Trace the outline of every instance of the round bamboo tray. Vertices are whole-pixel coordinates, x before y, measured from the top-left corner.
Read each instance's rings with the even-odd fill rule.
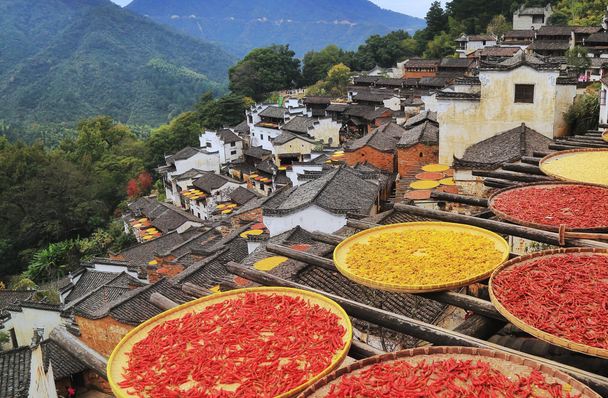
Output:
[[[584,176],[589,174],[582,172],[574,177],[570,176],[566,176],[547,170],[547,165],[552,162],[561,159],[574,155],[585,153],[602,152],[606,152],[608,157],[608,149],[600,148],[593,148],[589,149],[580,149],[561,151],[546,156],[539,162],[539,166],[542,172],[549,176],[562,180],[569,181],[587,183],[596,183],[598,182],[586,180]],[[606,181],[601,183],[601,185],[608,185],[608,181]]]
[[[427,363],[451,358],[465,360],[480,360],[489,363],[490,367],[501,372],[507,377],[516,378],[517,374],[526,377],[534,370],[538,370],[544,375],[547,382],[555,382],[564,386],[568,385],[572,388],[570,395],[582,393],[581,397],[590,398],[599,398],[600,396],[584,384],[561,372],[532,360],[520,356],[487,349],[481,349],[470,347],[452,347],[433,346],[411,349],[370,357],[338,369],[313,384],[302,393],[299,398],[318,398],[325,397],[333,384],[338,384],[344,376],[352,377],[356,376],[375,364],[381,362],[388,363],[398,361],[406,361],[414,366],[423,360]]]
[[[525,221],[495,208],[495,202],[500,196],[513,191],[523,190],[527,190],[531,188],[556,188],[566,186],[589,186],[604,189],[608,189],[606,186],[598,184],[562,181],[556,181],[554,182],[542,182],[528,183],[511,187],[504,188],[496,191],[488,198],[488,207],[492,212],[503,219],[523,226],[555,232],[559,232],[559,226],[555,226]],[[566,227],[565,231],[570,232],[579,232],[583,233],[588,232],[601,232],[608,231],[608,225],[604,226],[591,228],[570,228]],[[542,206],[542,197],[539,197],[539,206]]]
[[[164,312],[152,318],[135,328],[124,337],[114,349],[109,359],[107,368],[108,380],[115,395],[120,398],[130,398],[134,396],[127,394],[126,389],[119,387],[117,383],[124,381],[123,368],[128,362],[129,357],[125,354],[131,351],[135,343],[145,338],[150,330],[166,321],[179,318],[188,313],[199,312],[209,306],[228,300],[234,299],[247,293],[256,293],[284,295],[295,297],[301,297],[312,305],[316,304],[330,311],[338,316],[340,324],[347,330],[343,338],[344,346],[340,351],[335,353],[331,364],[319,374],[301,385],[283,394],[277,396],[276,398],[286,398],[295,396],[312,384],[329,373],[342,364],[346,357],[352,341],[352,326],[347,314],[337,303],[321,295],[315,293],[297,289],[273,287],[240,289],[216,294],[192,301]],[[302,329],[307,325],[302,324]]]
[[[493,232],[477,227],[461,224],[441,222],[410,222],[412,223],[395,224],[373,228],[358,233],[348,238],[339,244],[334,251],[334,261],[338,270],[348,278],[358,283],[371,287],[389,291],[409,293],[420,293],[442,291],[458,288],[487,278],[495,268],[508,259],[509,253],[509,246],[503,238]],[[463,232],[490,238],[495,244],[495,249],[503,253],[501,261],[496,263],[490,270],[461,280],[456,280],[445,283],[422,285],[409,285],[388,283],[378,279],[373,279],[356,275],[348,266],[346,261],[350,248],[355,244],[368,242],[370,238],[386,233],[408,230],[429,230]]]
[[[608,142],[608,130],[605,130],[602,134],[602,139],[607,142]]]
[[[494,279],[502,272],[509,268],[517,266],[523,263],[533,261],[543,257],[557,257],[572,253],[588,254],[591,253],[608,256],[608,249],[588,248],[565,248],[561,249],[549,250],[523,255],[508,261],[497,268],[492,274],[489,285],[489,291],[492,302],[500,313],[507,319],[522,330],[538,338],[555,345],[586,354],[604,358],[608,358],[608,350],[577,343],[567,339],[559,337],[536,328],[526,323],[509,312],[501,303],[496,296],[493,287]]]

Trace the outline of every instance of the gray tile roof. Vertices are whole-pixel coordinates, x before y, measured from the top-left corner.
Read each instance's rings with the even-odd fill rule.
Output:
[[[532,39],[535,37],[536,31],[534,30],[528,29],[530,30],[513,30],[509,31],[505,34],[505,38],[521,38]]]
[[[31,362],[32,353],[29,346],[24,346],[19,348],[0,352],[0,398],[23,398],[28,397],[30,388]]]
[[[427,59],[413,58],[408,60],[405,64],[405,68],[432,68],[436,66],[440,63],[440,59]]]
[[[439,141],[439,127],[434,123],[427,121],[417,125],[411,129],[406,131],[397,145],[400,148],[408,148],[419,143],[430,145],[438,145]]]
[[[17,291],[13,291],[2,289],[0,292],[0,311],[6,308],[12,304],[18,304],[21,300],[25,301],[31,299],[35,293],[35,290]]]
[[[280,135],[273,139],[272,142],[273,146],[279,146],[284,144],[295,139],[299,139],[312,143],[314,143],[314,139],[313,139],[307,135],[299,134],[295,134],[289,131],[283,131]]]
[[[272,175],[276,169],[276,167],[273,162],[272,158],[268,158],[256,165],[256,168],[261,171]]]
[[[372,121],[380,117],[384,114],[388,112],[389,114],[389,118],[392,113],[393,113],[391,109],[383,107],[380,107],[377,109],[369,112],[364,115],[364,118],[369,121]]]
[[[532,156],[534,151],[546,152],[549,151],[548,146],[552,141],[548,138],[529,128],[522,123],[520,126],[489,138],[467,148],[461,160],[455,157],[454,162],[454,168],[476,168],[497,169],[502,163],[515,161],[524,156]]]
[[[340,167],[330,171],[319,178],[293,188],[285,192],[284,197],[273,203],[267,203],[263,208],[263,215],[286,215],[313,204],[325,209],[333,213],[339,213],[354,212],[364,214],[368,214],[375,202],[379,187],[373,183],[366,181],[356,172],[349,168]]]
[[[439,68],[446,68],[444,67],[453,68],[451,67],[460,68],[467,68],[471,66],[474,62],[474,59],[470,58],[442,58],[440,64],[439,63]]]
[[[87,366],[82,363],[78,358],[62,348],[53,341],[49,339],[41,342],[40,347],[41,345],[45,372],[48,372],[49,363],[52,365],[54,380],[58,380],[78,373],[87,369]]]
[[[495,41],[496,39],[494,36],[490,35],[472,35],[468,36],[468,38],[469,41]]]
[[[245,120],[233,128],[236,133],[248,133],[250,132],[250,128],[247,122],[247,120]]]
[[[480,56],[502,57],[510,57],[522,50],[518,47],[486,47],[481,49]]]
[[[261,146],[257,147],[253,146],[243,151],[243,154],[257,159],[262,159],[263,156],[266,156],[272,154],[272,151],[271,151],[264,149]]]
[[[302,99],[302,103],[305,104],[325,104],[329,105],[331,102],[331,98],[327,97],[317,96],[307,96]]]
[[[356,102],[357,101],[374,102],[379,103],[383,103],[383,101],[392,97],[394,96],[391,94],[377,94],[365,92],[359,92],[352,96],[352,100]]]
[[[155,253],[163,253],[170,249],[183,243],[184,239],[176,232],[171,232],[150,241],[138,244],[119,253],[121,255],[128,261],[133,264],[147,269],[149,262],[155,260]]]
[[[366,146],[368,146],[382,152],[393,152],[406,129],[392,122],[389,123],[376,128],[366,135],[354,141],[346,151],[353,152]]]
[[[192,168],[192,169],[189,170],[183,173],[177,175],[173,175],[170,177],[174,180],[179,180],[190,179],[198,177],[205,173],[205,171]]]
[[[197,149],[189,146],[187,146],[174,154],[167,157],[166,160],[168,164],[174,164],[176,160],[182,160],[187,159],[201,152]]]
[[[92,291],[106,284],[119,276],[120,273],[116,272],[103,272],[87,269],[79,279],[72,290],[65,299],[65,303],[68,303],[79,298]]]
[[[72,310],[77,313],[87,312],[88,313],[95,313],[105,306],[119,299],[131,291],[130,287],[121,287],[104,285],[90,292],[81,298],[71,303],[65,310]]]
[[[312,128],[317,120],[316,118],[311,118],[307,116],[298,116],[289,121],[285,125],[281,127],[281,130],[293,132],[298,133],[307,133],[309,128]]]
[[[232,201],[239,205],[243,205],[253,199],[260,197],[260,194],[248,188],[243,187],[239,187],[229,194]]]
[[[586,45],[589,45],[589,43],[607,43],[608,41],[608,32],[600,32],[590,35],[585,41]]]
[[[282,119],[286,116],[285,115],[289,113],[289,110],[285,108],[280,108],[276,106],[269,106],[259,113],[259,116]]]
[[[561,41],[545,40],[538,40],[528,46],[527,50],[562,50],[567,51],[570,47],[569,41],[565,40]]]
[[[453,78],[447,77],[442,77],[434,76],[436,77],[429,76],[431,77],[424,77],[419,80],[418,84],[419,86],[432,87],[444,87],[448,84],[453,80]]]
[[[171,255],[178,258],[194,250],[201,249],[202,246],[219,240],[218,236],[221,237],[220,232],[214,229],[210,229],[210,230],[197,234],[191,237],[176,247],[172,248],[165,252],[159,254],[163,257],[169,256]]]
[[[224,143],[229,143],[241,141],[243,140],[235,134],[235,133],[228,129],[223,129],[215,133]]]
[[[570,36],[572,32],[585,34],[585,33],[589,34],[597,32],[601,30],[602,28],[598,26],[595,27],[593,26],[586,27],[582,26],[541,26],[537,32],[537,37],[539,38],[543,36]]]
[[[349,105],[344,103],[335,103],[337,104],[332,104],[327,107],[326,110],[328,112],[342,112],[349,107]]]
[[[544,15],[545,13],[545,8],[541,7],[526,7],[517,14],[522,15]]]
[[[345,115],[353,116],[358,117],[362,117],[367,113],[371,111],[375,110],[375,107],[370,105],[360,105],[350,104],[342,113]]]
[[[446,91],[442,91],[437,93],[436,98],[439,99],[445,99],[468,100],[480,100],[482,94],[478,93],[455,92]]]
[[[240,182],[229,177],[219,174],[212,172],[207,172],[206,174],[199,178],[193,181],[192,185],[196,188],[202,190],[208,194],[210,194],[212,191],[220,188],[229,182],[236,183]]]

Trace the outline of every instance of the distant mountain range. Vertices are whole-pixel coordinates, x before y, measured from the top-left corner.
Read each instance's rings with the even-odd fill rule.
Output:
[[[157,125],[191,108],[201,94],[213,88],[219,94],[227,91],[227,69],[239,59],[214,45],[158,24],[134,12],[120,8],[108,0],[1,0],[0,5],[0,118],[10,123],[24,124],[58,122],[75,122],[82,118],[106,114],[123,123]]]
[[[423,29],[426,25],[422,19],[383,9],[367,0],[133,0],[126,8],[147,16],[157,22],[171,25],[184,32],[208,41],[226,43],[227,49],[241,56],[256,47],[262,47],[272,44],[289,44],[300,58],[309,50],[319,50],[330,44],[335,44],[347,50],[355,50],[372,34],[384,35],[392,30],[403,29],[413,34],[417,29]]]

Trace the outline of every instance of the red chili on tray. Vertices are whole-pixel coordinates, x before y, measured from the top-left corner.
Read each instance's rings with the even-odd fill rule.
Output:
[[[603,255],[574,255],[570,253],[563,256],[541,258],[508,268],[493,277],[492,286],[495,296],[506,310],[527,324],[552,335],[585,345],[608,349],[608,257]]]
[[[333,384],[325,398],[357,397],[416,397],[452,397],[456,398],[501,397],[523,398],[544,396],[570,398],[580,397],[582,394],[571,396],[569,392],[563,391],[562,384],[546,382],[544,375],[537,370],[533,370],[528,377],[508,377],[482,360],[458,360],[451,358],[444,360],[429,362],[422,361],[416,364],[411,364],[405,361],[397,361],[375,364],[355,375],[349,377],[345,375],[337,384]],[[547,394],[539,395],[540,390],[546,391]]]
[[[608,189],[593,186],[575,185],[566,185],[561,187],[547,188],[535,188],[515,189],[499,195],[495,200],[493,205],[495,209],[520,220],[538,224],[554,226],[558,227],[563,223],[569,228],[595,228],[608,226]]]
[[[243,296],[207,307],[201,312],[187,314],[180,318],[167,321],[153,328],[145,338],[136,343],[129,355],[128,365],[124,370],[125,381],[118,383],[128,394],[152,397],[273,397],[294,389],[323,371],[331,364],[335,354],[344,348],[346,330],[339,322],[339,317],[328,310],[298,297],[274,294],[248,293]]]

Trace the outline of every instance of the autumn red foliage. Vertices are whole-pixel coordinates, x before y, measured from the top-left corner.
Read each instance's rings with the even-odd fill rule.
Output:
[[[148,172],[144,172],[138,177],[140,189],[144,192],[149,192],[152,185],[152,178]]]
[[[134,179],[133,179],[129,181],[127,189],[127,194],[130,200],[136,199],[141,194],[141,190],[136,180]]]

